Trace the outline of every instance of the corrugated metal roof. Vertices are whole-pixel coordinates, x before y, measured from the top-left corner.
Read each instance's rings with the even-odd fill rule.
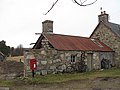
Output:
[[[112,51],[112,49],[107,46],[103,43],[98,40],[92,40],[88,38],[84,37],[74,36],[68,35],[54,34],[44,34],[43,36],[48,39],[48,40],[53,47],[58,50],[86,50],[90,51],[88,50],[92,51],[90,50],[95,51]]]

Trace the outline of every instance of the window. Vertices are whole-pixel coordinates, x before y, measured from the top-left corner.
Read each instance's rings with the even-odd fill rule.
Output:
[[[76,55],[71,55],[71,63],[75,63],[76,61]]]

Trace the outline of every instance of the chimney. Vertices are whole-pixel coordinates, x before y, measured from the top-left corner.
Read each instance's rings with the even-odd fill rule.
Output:
[[[53,33],[53,21],[49,20],[46,20],[42,22],[42,33],[46,33],[49,34]]]
[[[101,15],[98,15],[98,22],[103,21],[105,23],[109,22],[109,19],[108,21],[109,17],[109,14],[105,14],[107,13],[105,11],[101,11]]]

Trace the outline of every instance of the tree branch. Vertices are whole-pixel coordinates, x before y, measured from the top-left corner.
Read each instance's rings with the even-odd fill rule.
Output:
[[[83,4],[88,0],[86,0],[83,2],[82,3],[81,0],[80,1],[81,3],[77,2],[79,1],[74,0],[73,0],[74,2],[75,3],[79,5],[80,6],[88,6],[93,4],[98,0],[95,0],[94,2],[87,4]]]
[[[43,15],[47,15],[53,8],[56,4],[57,4],[58,0],[55,1],[57,2],[54,2],[50,9]]]
[[[85,1],[80,4],[82,4],[86,2],[88,0],[85,0]],[[82,0],[80,0],[80,1],[81,1]]]
[[[80,0],[81,5],[82,3],[82,1]]]
[[[72,0],[72,1],[80,6],[88,6],[94,4],[97,0],[94,1],[94,2],[87,4],[83,4],[88,1],[86,0],[84,0],[82,3],[82,0],[79,1],[81,2],[79,2],[76,0]],[[44,15],[47,15],[53,8],[57,3],[59,0],[56,0],[51,7]]]

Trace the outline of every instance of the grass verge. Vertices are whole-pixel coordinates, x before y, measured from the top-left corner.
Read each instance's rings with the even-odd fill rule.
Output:
[[[8,86],[21,85],[36,84],[45,84],[58,83],[65,82],[73,80],[80,80],[89,79],[93,79],[99,77],[120,77],[120,69],[116,68],[112,68],[112,69],[100,71],[95,71],[80,73],[75,73],[69,74],[71,73],[66,73],[52,74],[44,76],[36,75],[34,79],[31,77],[20,78],[13,80],[0,80],[0,86]]]
[[[57,83],[64,82],[72,80],[76,80],[87,79],[93,79],[99,77],[120,77],[120,69],[112,68],[112,69],[100,71],[95,71],[80,73],[71,73],[73,74],[67,73],[65,73],[61,74],[63,73],[56,74],[52,74],[44,76],[36,76],[34,79],[30,78],[28,79],[31,79],[32,83],[38,84],[41,83]]]

